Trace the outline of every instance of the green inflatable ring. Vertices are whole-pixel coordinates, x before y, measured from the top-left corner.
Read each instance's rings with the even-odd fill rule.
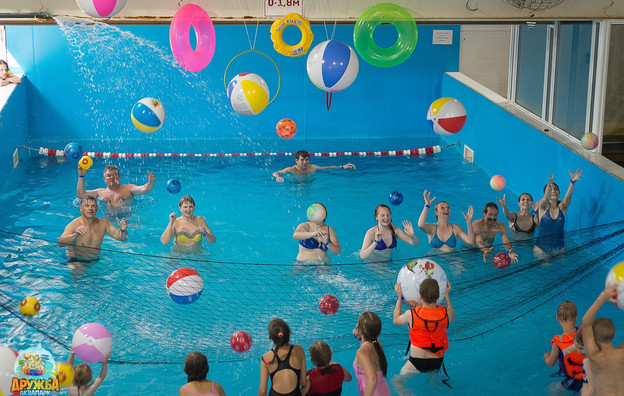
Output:
[[[414,50],[418,39],[418,33],[416,24],[413,18],[407,10],[395,4],[389,3],[383,3],[368,8],[358,19],[354,28],[354,45],[357,52],[362,59],[374,66],[383,67],[390,67],[398,65],[407,59]],[[393,46],[385,48],[378,46],[373,39],[373,32],[381,23],[388,23],[393,25],[396,29],[398,33],[398,37]]]

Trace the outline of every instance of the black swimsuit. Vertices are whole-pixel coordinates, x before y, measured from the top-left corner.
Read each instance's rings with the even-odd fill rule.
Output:
[[[275,371],[269,374],[272,382],[275,374],[279,371],[284,370],[292,370],[296,375],[298,382],[300,378],[301,369],[296,369],[291,366],[289,360],[294,346],[291,345],[287,355],[284,360],[280,360],[276,350],[275,353],[275,357],[277,360],[278,365]],[[280,393],[274,390],[272,385],[268,396],[302,396],[301,391],[299,385],[296,386],[296,388],[288,393]]]
[[[535,216],[532,216],[532,224],[530,229],[526,230],[521,229],[517,224],[517,215],[518,214],[514,213],[514,220],[512,224],[510,225],[510,229],[514,231],[519,232],[530,234],[533,234],[535,230],[536,226],[535,221]]]

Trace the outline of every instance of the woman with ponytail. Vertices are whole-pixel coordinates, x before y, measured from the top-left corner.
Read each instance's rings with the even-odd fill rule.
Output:
[[[358,391],[360,396],[390,396],[391,394],[386,378],[387,370],[387,362],[383,348],[378,338],[381,332],[382,325],[380,317],[372,312],[367,311],[361,314],[353,333],[359,340],[361,345],[356,354],[354,365],[355,374],[358,386]]]
[[[275,347],[262,356],[260,384],[258,392],[258,396],[267,396],[268,377],[270,377],[272,384],[268,396],[301,396],[307,394],[309,386],[307,381],[306,360],[305,353],[301,345],[289,345],[290,329],[286,322],[281,319],[276,318],[271,321],[269,325],[269,337],[273,342]]]

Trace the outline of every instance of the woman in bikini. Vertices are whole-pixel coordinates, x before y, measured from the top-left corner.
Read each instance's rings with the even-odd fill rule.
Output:
[[[226,396],[225,392],[220,384],[216,382],[208,380],[206,378],[209,371],[209,367],[206,356],[198,352],[191,352],[186,356],[184,364],[184,371],[187,375],[187,379],[188,383],[182,386],[179,390],[179,396]]]
[[[202,236],[209,243],[214,243],[216,239],[203,217],[194,215],[195,203],[192,197],[188,196],[180,198],[179,207],[183,217],[177,218],[175,211],[169,215],[169,222],[161,237],[162,244],[167,245],[174,239],[176,246],[193,246],[201,244]]]
[[[534,208],[533,197],[527,192],[521,194],[518,200],[518,205],[520,208],[520,212],[509,212],[506,203],[506,195],[503,195],[502,199],[497,198],[498,203],[503,209],[503,213],[509,222],[509,227],[512,231],[515,239],[527,239],[532,238],[538,225],[538,220],[536,215],[532,213],[532,209],[538,209],[536,204]]]
[[[419,241],[414,232],[411,222],[405,220],[402,222],[404,230],[391,224],[392,216],[390,208],[387,205],[381,204],[375,208],[375,218],[377,225],[371,228],[366,232],[360,253],[360,257],[364,259],[372,255],[376,255],[383,254],[387,259],[391,250],[397,247],[397,238],[413,246],[418,246]]]
[[[472,224],[473,212],[473,207],[469,206],[467,214],[462,213],[466,221],[468,232],[465,232],[460,225],[449,222],[450,212],[450,207],[448,203],[444,201],[437,203],[434,208],[434,212],[437,219],[436,223],[428,223],[426,222],[429,209],[436,197],[430,198],[431,192],[425,189],[423,195],[425,203],[418,222],[418,227],[428,235],[430,246],[443,252],[447,252],[454,251],[457,245],[457,237],[469,245],[474,245],[475,241],[475,237]]]
[[[293,234],[293,238],[299,242],[299,252],[297,256],[297,261],[304,262],[314,262],[329,263],[329,258],[327,252],[329,251],[336,255],[341,254],[341,248],[334,230],[331,226],[325,224],[325,220],[327,216],[326,208],[320,203],[314,203],[307,209],[307,216],[309,221],[299,224]]]

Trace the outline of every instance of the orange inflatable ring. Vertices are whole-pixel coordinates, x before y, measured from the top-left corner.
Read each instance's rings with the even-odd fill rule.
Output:
[[[314,37],[310,27],[309,21],[304,18],[300,15],[295,13],[289,13],[284,17],[275,21],[272,25],[270,30],[274,48],[279,53],[286,56],[295,57],[301,56],[307,53]],[[301,41],[295,45],[289,45],[285,43],[282,36],[284,29],[288,26],[295,26],[299,28],[301,32]]]

